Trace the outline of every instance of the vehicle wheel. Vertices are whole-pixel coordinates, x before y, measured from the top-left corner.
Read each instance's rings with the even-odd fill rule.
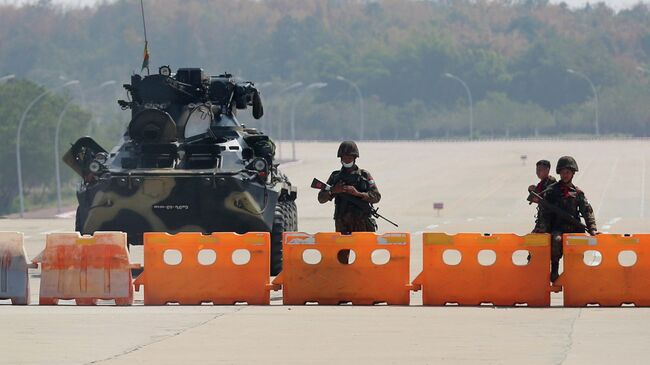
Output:
[[[279,202],[275,208],[274,220],[271,234],[270,271],[270,276],[277,276],[282,270],[282,235],[287,225],[287,220],[285,202]]]

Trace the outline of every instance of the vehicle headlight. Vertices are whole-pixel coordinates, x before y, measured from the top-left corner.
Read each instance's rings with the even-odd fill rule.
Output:
[[[97,173],[101,170],[102,166],[98,161],[92,161],[89,165],[89,170],[93,173]]]
[[[266,161],[262,159],[258,159],[253,162],[253,167],[256,171],[261,172],[266,171],[267,165]]]

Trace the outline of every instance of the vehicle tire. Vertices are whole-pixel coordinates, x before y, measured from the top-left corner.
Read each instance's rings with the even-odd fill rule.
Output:
[[[282,236],[284,232],[289,232],[297,230],[297,209],[294,201],[280,201],[276,206],[275,210],[273,228],[271,234],[271,268],[270,272],[271,276],[277,276],[282,270],[283,259],[282,256]]]

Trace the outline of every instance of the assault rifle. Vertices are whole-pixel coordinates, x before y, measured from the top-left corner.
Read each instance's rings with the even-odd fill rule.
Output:
[[[529,195],[527,199],[531,203],[535,202],[545,209],[557,215],[561,219],[571,223],[582,229],[589,234],[589,231],[585,224],[584,224],[578,219],[554,205],[551,204],[547,201],[540,195],[534,191],[529,191]]]
[[[349,203],[354,205],[359,208],[365,213],[370,215],[376,218],[380,218],[391,224],[396,227],[399,225],[395,223],[378,213],[378,208],[374,208],[370,205],[359,200],[359,199],[347,194],[338,194],[337,196]],[[320,190],[326,190],[328,191],[332,188],[329,185],[315,178],[314,178],[311,185],[312,188]]]

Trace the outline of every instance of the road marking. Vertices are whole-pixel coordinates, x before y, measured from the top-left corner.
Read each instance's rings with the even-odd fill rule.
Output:
[[[615,224],[623,219],[621,218],[623,217],[618,217],[611,219],[607,224],[611,225]]]
[[[607,192],[608,191],[614,176],[615,171],[617,167],[619,160],[619,158],[617,158],[612,166],[612,170],[610,172],[607,182],[600,199],[599,205],[595,213],[596,216],[599,216],[600,214],[601,209],[604,203],[605,196]]]
[[[622,217],[616,217],[607,222],[607,224],[602,227],[604,231],[605,230],[609,230],[613,225],[622,220]],[[605,233],[609,233],[606,231],[602,232]]]
[[[61,232],[64,230],[60,229],[55,229],[55,230],[39,232],[38,234],[41,235],[45,235],[53,233]]]
[[[67,212],[66,212],[59,214],[56,215],[57,218],[74,218],[76,215],[76,210],[71,211]]]
[[[436,224],[433,224],[426,227],[428,229],[434,229],[438,227],[440,225]]]

